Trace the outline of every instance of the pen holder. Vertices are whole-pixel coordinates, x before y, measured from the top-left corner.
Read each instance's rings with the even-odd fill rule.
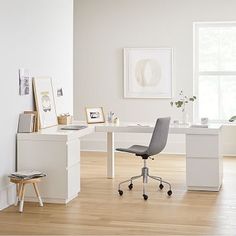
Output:
[[[67,125],[67,124],[71,124],[72,122],[72,116],[68,115],[70,116],[58,116],[58,124]]]
[[[111,110],[108,114],[108,120],[107,118],[108,123],[113,123],[114,118],[114,114]]]

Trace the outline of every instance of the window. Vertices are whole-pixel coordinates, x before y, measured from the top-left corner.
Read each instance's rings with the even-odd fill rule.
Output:
[[[195,93],[198,97],[195,109],[196,118],[207,117],[212,121],[227,121],[231,116],[236,115],[236,22],[234,23],[194,23],[194,40],[195,38],[194,47],[195,52],[194,55],[194,61]]]

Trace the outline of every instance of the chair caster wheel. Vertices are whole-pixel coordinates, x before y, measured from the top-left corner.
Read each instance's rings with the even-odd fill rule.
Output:
[[[128,185],[129,190],[132,190],[133,186],[132,182],[131,184]]]
[[[172,195],[172,191],[170,190],[167,192],[168,196],[171,196]]]
[[[164,187],[164,185],[162,184],[159,185],[160,190],[162,190]]]
[[[148,195],[144,194],[143,195],[144,200],[147,200],[148,199]]]
[[[119,195],[122,196],[123,195],[123,191],[122,190],[118,190]]]

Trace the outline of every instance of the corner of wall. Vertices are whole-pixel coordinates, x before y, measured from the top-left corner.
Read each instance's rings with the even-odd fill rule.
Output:
[[[10,184],[4,187],[5,188],[0,189],[0,211],[14,204],[16,191],[15,188],[14,184]]]

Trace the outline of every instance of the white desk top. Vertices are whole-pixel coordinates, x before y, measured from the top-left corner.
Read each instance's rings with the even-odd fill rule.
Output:
[[[133,122],[120,122],[119,125],[106,123],[98,124],[96,124],[95,129],[96,132],[111,132],[140,133],[152,133],[155,124],[147,123],[138,124]],[[208,126],[208,128],[194,128],[189,126],[191,125],[170,125],[169,133],[174,134],[207,134],[211,135],[219,133],[222,127],[222,125],[218,124],[213,124]]]
[[[65,141],[74,140],[72,139],[80,138],[84,136],[95,132],[95,127],[94,125],[90,125],[86,128],[79,130],[62,130],[60,129],[66,125],[59,125],[57,126],[50,127],[48,128],[42,129],[38,132],[30,133],[18,133],[17,136],[18,140],[48,140]]]
[[[120,122],[119,125],[115,124],[105,123],[95,124],[91,124],[87,125],[85,121],[76,121],[72,124],[79,125],[86,125],[89,127],[79,130],[60,130],[65,125],[60,125],[40,130],[39,132],[33,133],[18,133],[17,136],[18,140],[49,140],[64,141],[68,141],[76,138],[80,138],[86,135],[90,134],[94,132],[108,132],[131,133],[153,133],[154,124],[142,123],[142,125],[132,122]],[[171,125],[169,133],[174,134],[204,134],[215,135],[219,133],[221,129],[222,125],[218,124],[214,124],[216,125],[211,125],[207,128],[191,128],[190,125]]]

